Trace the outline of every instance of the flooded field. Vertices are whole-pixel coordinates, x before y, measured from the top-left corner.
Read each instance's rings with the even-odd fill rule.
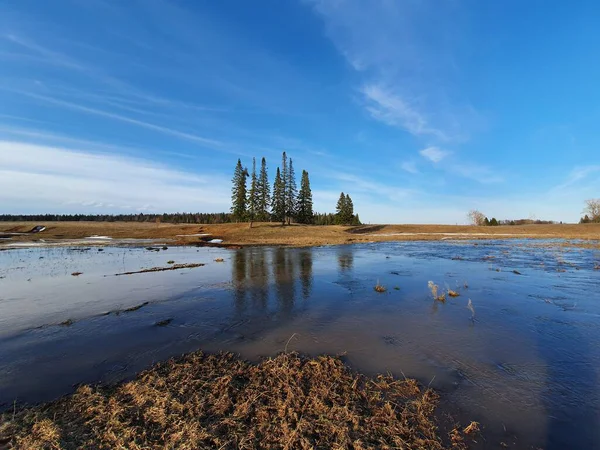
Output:
[[[350,366],[368,374],[385,372],[414,378],[443,392],[442,406],[462,418],[482,422],[491,437],[488,447],[533,448],[597,448],[600,444],[600,274],[600,251],[559,245],[560,241],[449,241],[385,243],[309,248],[248,248],[240,250],[158,246],[149,248],[103,247],[16,248],[0,252],[0,403],[5,410],[17,402],[42,402],[72,391],[78,383],[120,381],[157,361],[192,350],[233,351],[253,361],[287,350],[311,354],[343,354]],[[435,300],[429,285],[431,281],[446,300]],[[384,292],[374,291],[379,284]]]

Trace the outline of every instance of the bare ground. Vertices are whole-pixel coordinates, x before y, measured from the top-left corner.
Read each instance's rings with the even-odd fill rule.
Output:
[[[115,239],[133,238],[138,239],[169,239],[170,245],[198,244],[214,238],[223,239],[226,245],[271,245],[310,246],[387,241],[459,239],[557,238],[586,240],[581,245],[600,249],[600,224],[570,224],[507,226],[488,227],[441,225],[366,225],[353,227],[341,226],[308,226],[298,225],[284,226],[274,223],[256,223],[251,229],[247,223],[234,224],[202,225],[195,224],[185,225],[146,223],[112,222],[44,222],[48,229],[42,233],[21,235],[0,243],[0,248],[8,243],[46,240],[81,239],[94,235],[109,236]],[[13,232],[24,232],[31,229],[35,223],[29,222],[0,222],[0,233]],[[196,236],[199,234],[207,234],[210,236]]]
[[[36,449],[41,448],[64,449],[84,448],[105,449],[125,448],[134,449],[214,449],[303,449],[322,448],[355,449],[423,449],[464,448],[467,436],[476,423],[465,429],[456,428],[442,439],[434,417],[438,396],[433,390],[420,387],[413,379],[398,380],[388,376],[369,378],[351,371],[340,359],[326,356],[310,359],[285,353],[256,365],[242,361],[230,354],[210,355],[197,352],[157,365],[141,374],[133,381],[111,387],[80,386],[74,394],[51,403],[29,408],[17,408],[0,416],[0,448]]]

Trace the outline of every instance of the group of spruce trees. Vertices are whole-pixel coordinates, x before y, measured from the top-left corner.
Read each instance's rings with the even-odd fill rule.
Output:
[[[249,221],[251,225],[255,221],[276,221],[289,224],[293,221],[302,224],[330,225],[334,224],[360,225],[359,215],[354,213],[353,203],[349,195],[342,192],[338,202],[336,214],[319,214],[313,212],[313,202],[308,171],[302,170],[300,188],[298,192],[292,158],[288,158],[287,154],[283,151],[281,167],[277,168],[272,190],[269,183],[267,169],[266,158],[262,158],[260,170],[257,174],[255,157],[253,161],[251,173],[243,166],[239,158],[233,175],[231,218],[235,222]],[[250,177],[250,186],[248,190],[247,181]]]
[[[262,158],[260,171],[257,175],[255,158],[253,158],[252,171],[249,175],[247,168],[243,167],[240,159],[238,159],[232,182],[232,204],[231,211],[234,221],[247,221],[251,223],[255,221],[278,221],[290,224],[292,220],[298,223],[307,224],[312,224],[314,215],[313,210],[312,195],[308,171],[302,170],[300,189],[298,192],[292,158],[287,157],[286,151],[282,154],[282,167],[277,169],[272,192],[269,184],[267,171],[266,158]],[[247,187],[247,180],[250,176],[250,188]]]
[[[361,224],[358,214],[354,215],[354,208],[352,200],[349,195],[342,192],[338,201],[336,208],[336,223],[340,224],[344,224],[359,225]]]

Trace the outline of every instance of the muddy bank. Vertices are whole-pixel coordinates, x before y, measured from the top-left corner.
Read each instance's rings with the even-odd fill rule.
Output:
[[[116,244],[121,245],[120,241],[128,240],[132,244],[144,245],[142,240],[149,240],[149,244],[161,242],[170,245],[191,245],[223,247],[256,246],[262,245],[300,247],[392,241],[435,241],[453,239],[572,239],[583,240],[577,245],[587,245],[600,249],[600,224],[583,224],[579,225],[563,224],[484,227],[453,225],[401,225],[319,226],[293,224],[289,226],[273,223],[255,223],[251,229],[248,223],[199,225],[195,224],[167,224],[112,222],[48,222],[43,233],[16,235],[0,242],[0,247],[10,245],[64,245],[67,241],[79,245],[95,245]],[[31,228],[31,223],[0,223],[0,235],[9,232],[28,232]]]
[[[438,396],[433,390],[421,387],[416,381],[382,376],[371,378],[352,372],[340,359],[326,356],[310,359],[285,353],[254,365],[238,359],[230,354],[208,355],[197,352],[155,366],[137,376],[134,381],[111,387],[82,386],[73,394],[55,402],[31,408],[16,409],[3,415],[0,424],[0,444],[20,448],[175,448],[186,449],[209,448],[232,449],[345,448],[368,449],[391,448],[466,448],[465,440],[477,434],[477,424],[454,429],[449,436],[441,437],[434,418]]]

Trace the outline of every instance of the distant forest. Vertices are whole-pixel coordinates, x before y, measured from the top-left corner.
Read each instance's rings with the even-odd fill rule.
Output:
[[[0,222],[37,222],[41,223],[53,221],[74,222],[84,221],[97,222],[156,222],[180,224],[215,224],[230,223],[234,222],[230,213],[181,213],[147,214],[140,213],[138,214],[122,214],[116,215],[104,214],[100,215],[86,214],[48,214],[26,215],[18,215],[4,214],[0,215]],[[312,222],[316,225],[332,225],[337,223],[337,218],[335,214],[331,213],[314,213]]]

